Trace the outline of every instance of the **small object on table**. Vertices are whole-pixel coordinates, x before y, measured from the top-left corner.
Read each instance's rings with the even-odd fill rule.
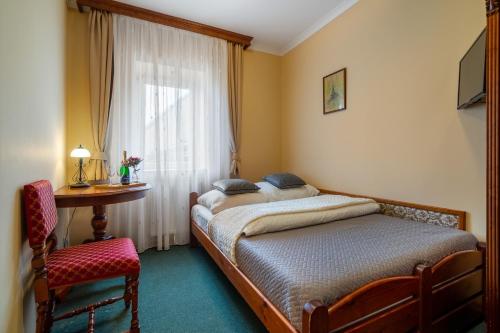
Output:
[[[139,164],[144,160],[141,158],[132,156],[128,158],[127,157],[126,151],[123,151],[123,159],[121,163],[120,173],[121,177],[122,175],[121,182],[123,185],[128,185],[130,182],[130,168],[133,168],[133,176],[132,183],[139,183],[138,171],[140,171],[139,167],[138,169]]]
[[[122,185],[126,185],[130,184],[130,172],[128,163],[127,159],[127,155],[126,151],[123,151],[123,160],[122,160],[120,169],[121,183]]]
[[[118,184],[120,183],[119,168],[117,169],[111,164],[108,161],[106,164],[106,170],[108,177],[107,181],[108,181],[109,184]]]
[[[120,176],[116,175],[109,177],[109,183],[112,185],[121,185],[121,181]]]
[[[133,168],[133,183],[139,183],[138,171],[140,171],[139,167],[138,169],[139,164],[144,160],[141,158],[132,156],[128,158],[128,165]]]
[[[145,186],[148,184],[144,183],[132,183],[127,185],[123,185],[120,183],[116,183],[118,184],[100,184],[94,185],[95,188],[100,189],[118,189],[125,188],[138,187]]]
[[[72,179],[75,183],[71,184],[70,187],[75,188],[83,188],[91,186],[87,181],[86,175],[83,169],[83,158],[87,158],[91,156],[90,152],[80,144],[77,148],[73,149],[70,154],[71,157],[80,159],[79,160],[77,165],[78,169]]]
[[[91,221],[93,231],[94,239],[89,239],[84,242],[100,241],[113,238],[114,237],[106,233],[107,220],[106,211],[106,205],[119,203],[137,200],[145,197],[146,192],[151,189],[150,185],[143,183],[143,184],[115,187],[111,185],[100,185],[84,188],[71,188],[67,186],[60,188],[54,193],[57,207],[60,208],[77,207],[92,206],[94,215]]]

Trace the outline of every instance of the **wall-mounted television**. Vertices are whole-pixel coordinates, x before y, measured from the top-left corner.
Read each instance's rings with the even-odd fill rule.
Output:
[[[483,31],[460,61],[459,72],[459,78],[458,99],[457,108],[462,109],[466,108],[476,103],[485,101],[486,95],[486,30]]]

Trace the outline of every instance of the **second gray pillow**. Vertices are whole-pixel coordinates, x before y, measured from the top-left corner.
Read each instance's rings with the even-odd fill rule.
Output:
[[[243,179],[224,179],[216,181],[212,184],[214,188],[218,190],[227,195],[241,194],[246,193],[251,193],[256,192],[261,188],[251,182]]]
[[[293,188],[303,186],[306,184],[301,178],[293,174],[289,173],[273,173],[275,174],[266,175],[263,180],[270,183],[276,187],[282,189]]]

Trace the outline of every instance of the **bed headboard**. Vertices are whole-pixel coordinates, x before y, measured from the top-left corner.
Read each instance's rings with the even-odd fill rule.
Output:
[[[378,203],[381,205],[381,213],[385,215],[392,216],[423,223],[426,223],[465,230],[466,222],[466,212],[464,211],[450,209],[431,206],[405,202],[385,199],[362,195],[351,194],[343,192],[319,189],[321,193],[343,195],[354,197],[361,197],[374,199]]]

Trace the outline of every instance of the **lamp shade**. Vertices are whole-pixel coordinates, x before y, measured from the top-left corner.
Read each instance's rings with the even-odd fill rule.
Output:
[[[80,146],[76,148],[71,151],[70,156],[76,158],[87,158],[91,156],[91,153],[85,148],[81,145]]]

